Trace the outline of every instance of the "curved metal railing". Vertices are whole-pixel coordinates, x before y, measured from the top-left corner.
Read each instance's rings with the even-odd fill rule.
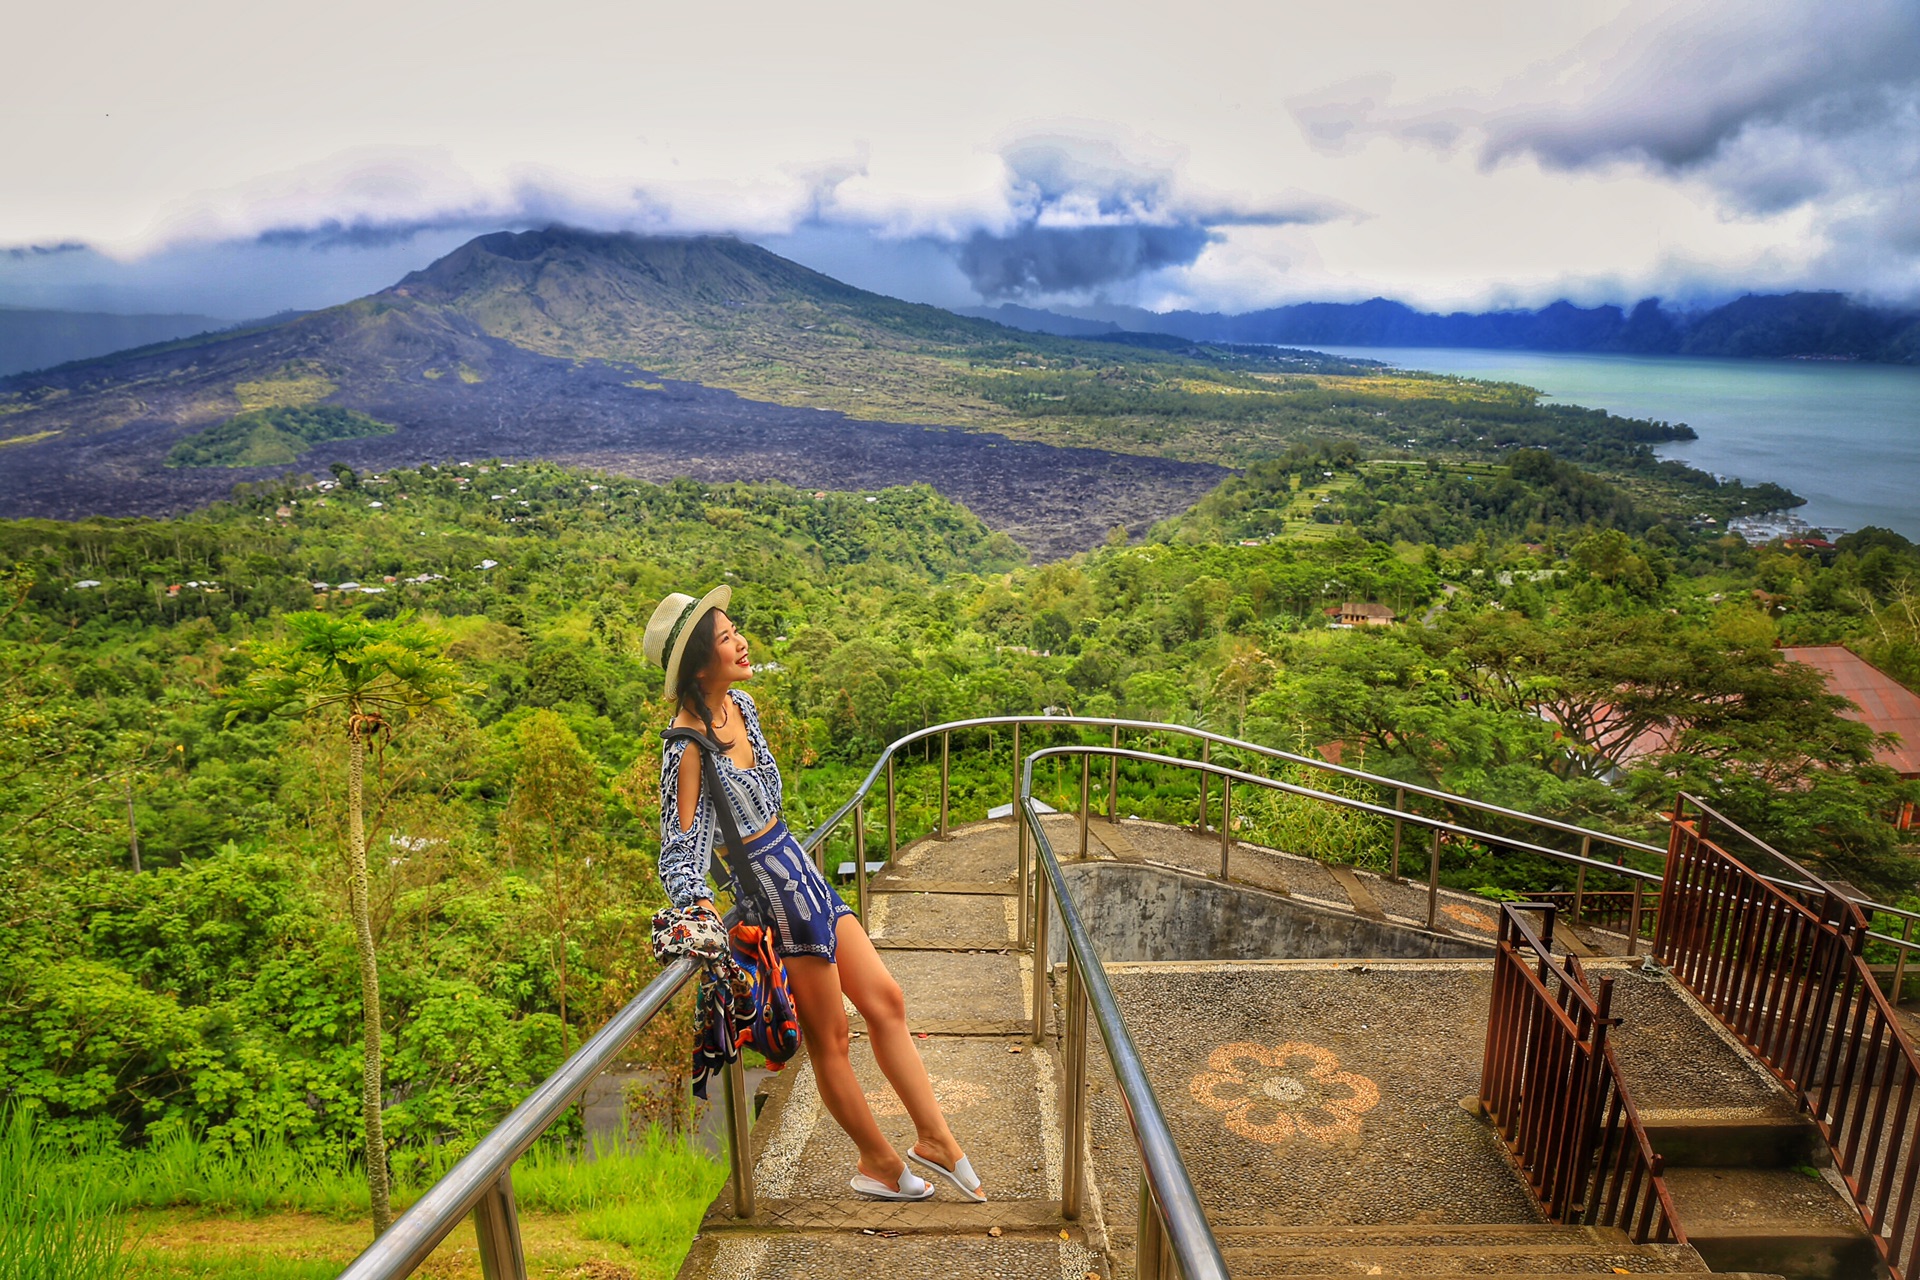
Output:
[[[1034,764],[1054,752],[1041,751],[1025,759],[1017,815],[1023,833],[1030,834],[1040,871],[1034,901],[1033,949],[1034,1038],[1043,1040],[1048,962],[1046,928],[1048,899],[1056,902],[1065,938],[1063,1157],[1062,1213],[1069,1218],[1079,1217],[1085,1193],[1087,1015],[1089,1006],[1110,1060],[1122,1102],[1141,1157],[1141,1179],[1135,1247],[1135,1273],[1138,1280],[1158,1280],[1170,1274],[1189,1280],[1228,1280],[1225,1263],[1166,1120],[1155,1097],[1142,1058],[1126,1026],[1100,960],[1073,901],[1031,795]]]
[[[850,796],[800,841],[820,861],[828,838],[852,817],[856,908],[864,922],[867,907],[866,806],[876,785],[885,780],[887,857],[898,851],[895,761],[906,749],[937,736],[941,739],[938,836],[949,834],[951,736],[957,732],[1006,727],[1012,730],[1012,793],[1018,852],[1019,945],[1045,955],[1045,902],[1057,898],[1072,960],[1068,967],[1068,1030],[1079,1020],[1079,1045],[1066,1065],[1084,1081],[1084,1019],[1088,1003],[1110,1052],[1124,1045],[1115,1067],[1143,1159],[1141,1280],[1151,1280],[1177,1261],[1187,1280],[1223,1276],[1216,1245],[1083,927],[1065,892],[1059,865],[1031,800],[1032,767],[1040,758],[1081,754],[1081,843],[1086,847],[1091,758],[1108,757],[1107,818],[1117,821],[1118,767],[1122,759],[1199,771],[1199,830],[1207,831],[1210,779],[1221,785],[1222,875],[1232,840],[1231,789],[1237,783],[1270,789],[1393,820],[1392,872],[1397,876],[1405,825],[1430,833],[1429,912],[1438,890],[1439,840],[1442,834],[1549,858],[1576,868],[1582,887],[1589,870],[1629,879],[1638,890],[1661,875],[1592,856],[1596,846],[1665,858],[1666,849],[1639,840],[1542,817],[1184,725],[1116,718],[1038,715],[980,717],[928,726],[889,743]],[[469,1213],[475,1221],[483,1272],[491,1280],[523,1280],[525,1273],[511,1183],[512,1166],[695,974],[694,966],[684,960],[666,969],[490,1132],[342,1273],[342,1280],[394,1280],[411,1275]],[[1317,790],[1212,763],[1215,746],[1391,790],[1392,806]],[[755,1211],[744,1077],[737,1064],[727,1074],[726,1103],[734,1212],[748,1218]],[[1579,839],[1578,853],[1417,813],[1407,807],[1410,797]],[[1066,745],[1020,755],[1022,728],[1108,729],[1110,746]],[[1121,732],[1174,735],[1200,743],[1200,760],[1119,748]],[[1906,937],[1867,935],[1900,946],[1903,965],[1920,914],[1851,899],[1866,910],[1906,919]],[[1084,1187],[1083,1143],[1071,1136],[1062,1175],[1076,1188]],[[1034,1033],[1045,1035],[1045,964],[1034,965]],[[1084,1096],[1070,1098],[1065,1119],[1076,1128],[1085,1124]],[[1035,894],[1029,834],[1049,892]],[[1079,1194],[1062,1194],[1069,1217],[1080,1210]]]
[[[581,1094],[592,1079],[614,1061],[630,1040],[698,971],[690,959],[671,964],[537,1088],[346,1268],[340,1280],[388,1280],[411,1275],[470,1212],[474,1217],[484,1275],[520,1279],[526,1275],[511,1184],[511,1167]]]

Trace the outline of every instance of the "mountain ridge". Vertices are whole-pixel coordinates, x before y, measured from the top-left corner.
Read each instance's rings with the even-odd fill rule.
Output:
[[[1301,303],[1237,314],[1180,310],[1162,313],[1117,306],[1066,307],[1050,311],[1028,307],[963,308],[960,313],[1038,332],[1083,335],[1089,325],[1109,325],[1118,330],[1166,333],[1196,341],[1319,346],[1439,347],[1715,357],[1841,359],[1900,364],[1920,364],[1920,312],[1867,306],[1836,292],[1795,292],[1783,294],[1751,294],[1700,312],[1669,310],[1659,298],[1644,298],[1629,308],[1610,304],[1584,308],[1562,299],[1541,308],[1449,313],[1424,312],[1382,296],[1355,303]]]
[[[171,513],[225,496],[233,484],[336,463],[373,470],[470,458],[545,458],[644,479],[777,480],[805,489],[870,489],[926,480],[1047,559],[1096,545],[1115,524],[1139,531],[1190,504],[1227,472],[1206,462],[1074,447],[977,430],[992,423],[955,416],[953,352],[981,344],[1037,345],[1015,330],[860,291],[740,241],[613,236],[557,229],[479,237],[431,266],[365,298],[277,323],[207,334],[0,380],[0,518]],[[169,454],[245,413],[266,407],[342,409],[397,428],[390,434],[316,441],[293,462],[266,466],[166,466]],[[832,374],[847,384],[890,381],[919,399],[917,415],[889,413],[903,395],[833,395]],[[185,449],[175,457],[222,457],[235,451]]]

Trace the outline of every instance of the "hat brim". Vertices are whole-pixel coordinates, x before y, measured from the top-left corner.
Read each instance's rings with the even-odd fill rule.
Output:
[[[714,609],[725,609],[731,598],[731,587],[723,583],[709,591],[697,601],[675,638],[670,650],[665,656],[665,693],[670,698],[675,695],[679,679],[681,660],[694,630],[704,615]]]

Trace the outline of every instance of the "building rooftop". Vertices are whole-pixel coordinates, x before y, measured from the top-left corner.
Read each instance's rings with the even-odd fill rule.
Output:
[[[1920,696],[1847,649],[1837,646],[1783,647],[1782,652],[1787,658],[1822,670],[1830,692],[1849,699],[1857,709],[1842,713],[1869,726],[1877,733],[1899,734],[1897,745],[1876,749],[1875,758],[1905,777],[1920,777]]]

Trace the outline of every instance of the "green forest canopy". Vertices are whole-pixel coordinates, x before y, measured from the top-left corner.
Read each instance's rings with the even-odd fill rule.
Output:
[[[392,434],[396,428],[356,411],[333,406],[284,406],[247,411],[183,439],[168,452],[166,464],[175,467],[247,467],[291,464],[315,445],[328,441]]]
[[[1911,855],[1884,816],[1911,788],[1869,763],[1871,742],[1773,642],[1849,642],[1908,681],[1920,678],[1914,620],[1920,553],[1898,534],[1862,530],[1828,556],[1743,544],[1709,526],[1646,518],[1634,498],[1550,458],[1519,454],[1492,469],[1377,467],[1355,454],[1318,452],[1250,471],[1141,545],[1113,544],[1065,563],[1026,567],[1018,548],[925,486],[816,497],[777,485],[652,485],[541,465],[485,464],[241,487],[233,501],[171,521],[0,522],[0,903],[13,927],[0,963],[0,1085],[64,1129],[131,1141],[182,1125],[227,1142],[269,1132],[330,1147],[355,1140],[357,996],[342,893],[338,739],[297,722],[226,716],[231,691],[284,613],[313,608],[426,619],[476,692],[450,714],[401,725],[369,782],[379,943],[390,1003],[391,1136],[405,1154],[480,1132],[648,976],[644,925],[654,905],[655,732],[667,712],[637,637],[661,594],[727,581],[763,672],[752,686],[790,779],[789,816],[803,830],[838,802],[884,741],[935,720],[1052,707],[1195,723],[1306,752],[1340,741],[1349,763],[1547,814],[1645,833],[1682,784],[1710,796],[1751,828],[1886,895],[1911,891]],[[591,876],[527,853],[523,796],[542,773],[593,778],[597,856]],[[1555,730],[1538,705],[1590,701],[1598,690],[1636,714],[1674,716],[1684,728],[1675,750],[1635,760],[1604,757],[1604,735],[1570,717]],[[954,814],[964,820],[1005,799],[1006,743],[956,743]],[[1123,778],[1126,811],[1177,819],[1192,798],[1142,775]],[[1387,602],[1406,621],[1379,630],[1329,631],[1324,610],[1351,599]],[[1278,516],[1307,480],[1331,484],[1352,522]],[[902,773],[903,834],[931,822],[930,775]],[[1476,866],[1457,871],[1477,886],[1540,870]],[[554,948],[564,946],[569,994],[563,1026]]]

